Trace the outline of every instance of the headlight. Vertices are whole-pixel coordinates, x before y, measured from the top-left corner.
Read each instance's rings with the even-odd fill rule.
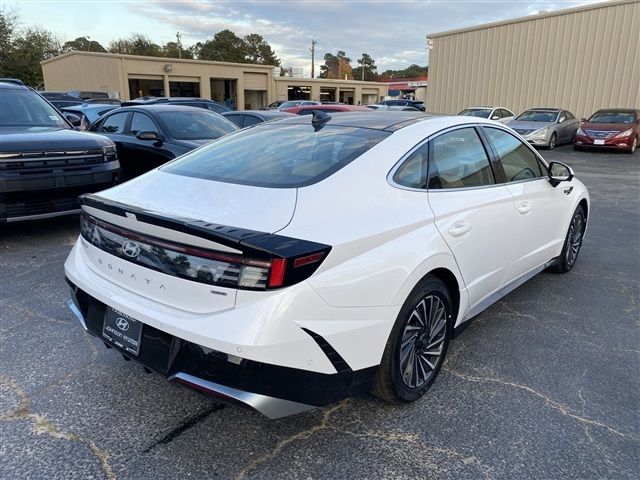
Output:
[[[614,136],[618,137],[624,137],[629,136],[633,133],[631,128],[627,130],[619,133]]]
[[[577,135],[583,135],[583,136],[585,135],[584,131],[580,128],[578,128],[576,132]]]
[[[546,134],[549,130],[549,127],[546,127],[542,128],[533,132],[533,136],[542,136]]]
[[[112,146],[103,146],[102,149],[104,155],[107,156],[111,155],[116,153],[116,149],[115,145],[110,145]]]

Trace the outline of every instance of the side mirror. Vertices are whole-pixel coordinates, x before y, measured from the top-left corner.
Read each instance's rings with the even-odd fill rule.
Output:
[[[580,121],[582,123],[587,122],[587,119],[585,118],[581,118]]]
[[[563,163],[553,161],[549,163],[548,169],[548,173],[549,181],[554,188],[558,186],[561,182],[570,181],[574,178],[574,173],[572,169],[567,165]]]
[[[502,117],[497,116],[499,115],[495,115],[491,117],[491,120],[497,120],[501,118]]]
[[[154,131],[140,131],[136,134],[136,138],[140,140],[147,141],[160,141],[162,140],[158,133]]]
[[[63,115],[67,121],[72,124],[72,126],[76,127],[80,127],[82,123],[82,120],[80,116],[71,113],[65,112],[64,111]]]

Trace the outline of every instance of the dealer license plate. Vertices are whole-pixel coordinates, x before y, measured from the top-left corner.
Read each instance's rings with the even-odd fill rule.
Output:
[[[605,143],[605,141],[603,140],[596,140],[598,139],[594,140],[594,144],[597,145],[604,145]]]
[[[137,356],[139,352],[140,348],[142,328],[142,323],[123,313],[108,306],[105,316],[102,335],[112,343],[132,354]]]

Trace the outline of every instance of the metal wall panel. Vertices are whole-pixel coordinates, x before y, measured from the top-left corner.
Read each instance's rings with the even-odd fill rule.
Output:
[[[430,112],[455,113],[469,106],[488,105],[504,106],[518,112],[533,107],[559,107],[567,109],[579,117],[588,116],[601,107],[640,107],[640,0],[605,3],[493,24],[482,27],[429,35],[433,42],[429,65],[429,83],[426,103]]]

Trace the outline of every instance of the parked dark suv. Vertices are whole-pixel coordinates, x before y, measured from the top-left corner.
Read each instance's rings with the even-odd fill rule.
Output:
[[[0,82],[0,222],[42,218],[74,213],[79,210],[78,195],[111,187],[117,180],[120,168],[114,143],[106,137],[84,132],[76,131],[63,115],[35,91],[25,86]]]

